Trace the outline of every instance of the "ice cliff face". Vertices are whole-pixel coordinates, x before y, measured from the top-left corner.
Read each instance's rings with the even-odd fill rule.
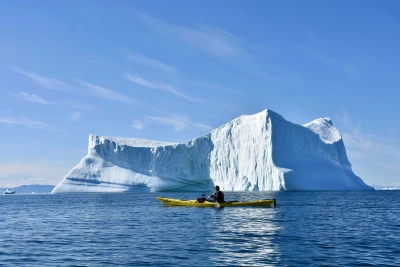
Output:
[[[286,121],[282,116],[270,110],[266,110],[255,115],[239,117],[206,135],[181,144],[167,143],[140,139],[105,137],[90,135],[88,153],[77,166],[73,168],[55,189],[52,193],[73,192],[115,192],[132,191],[137,192],[160,191],[198,191],[209,190],[217,183],[224,191],[306,190],[355,190],[372,189],[353,173],[346,152],[340,132],[335,128],[329,118],[318,119],[303,126]]]

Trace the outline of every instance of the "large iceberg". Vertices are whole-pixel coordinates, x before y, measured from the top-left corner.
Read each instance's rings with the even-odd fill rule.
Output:
[[[285,120],[282,116],[270,110],[266,110],[254,115],[243,115],[203,136],[184,143],[170,143],[131,138],[105,137],[94,135],[89,136],[88,154],[66,176],[54,189],[52,193],[79,192],[121,192],[130,191],[134,192],[167,191],[203,191],[212,189],[213,185],[219,185],[223,191],[309,190],[359,190],[372,189],[353,173],[340,132],[333,125],[329,118],[318,119],[302,126]]]

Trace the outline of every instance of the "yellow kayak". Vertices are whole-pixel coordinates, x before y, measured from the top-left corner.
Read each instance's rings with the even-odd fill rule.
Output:
[[[276,207],[276,200],[274,199],[269,199],[250,201],[243,202],[235,201],[228,201],[220,203],[210,202],[206,200],[200,202],[197,200],[184,200],[168,198],[160,197],[157,196],[156,198],[163,203],[168,206],[182,206],[205,207],[242,207],[247,206],[270,207]]]

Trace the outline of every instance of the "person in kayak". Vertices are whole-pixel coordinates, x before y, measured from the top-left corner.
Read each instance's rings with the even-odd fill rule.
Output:
[[[218,185],[216,186],[215,187],[215,194],[210,196],[213,200],[215,202],[221,203],[224,202],[224,194],[221,190],[220,192],[220,189]]]

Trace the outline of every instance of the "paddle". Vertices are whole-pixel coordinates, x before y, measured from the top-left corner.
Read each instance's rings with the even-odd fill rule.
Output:
[[[220,208],[220,203],[219,202],[215,200],[215,206],[216,208]],[[207,194],[206,196],[204,192],[202,195],[203,196],[207,197]]]

